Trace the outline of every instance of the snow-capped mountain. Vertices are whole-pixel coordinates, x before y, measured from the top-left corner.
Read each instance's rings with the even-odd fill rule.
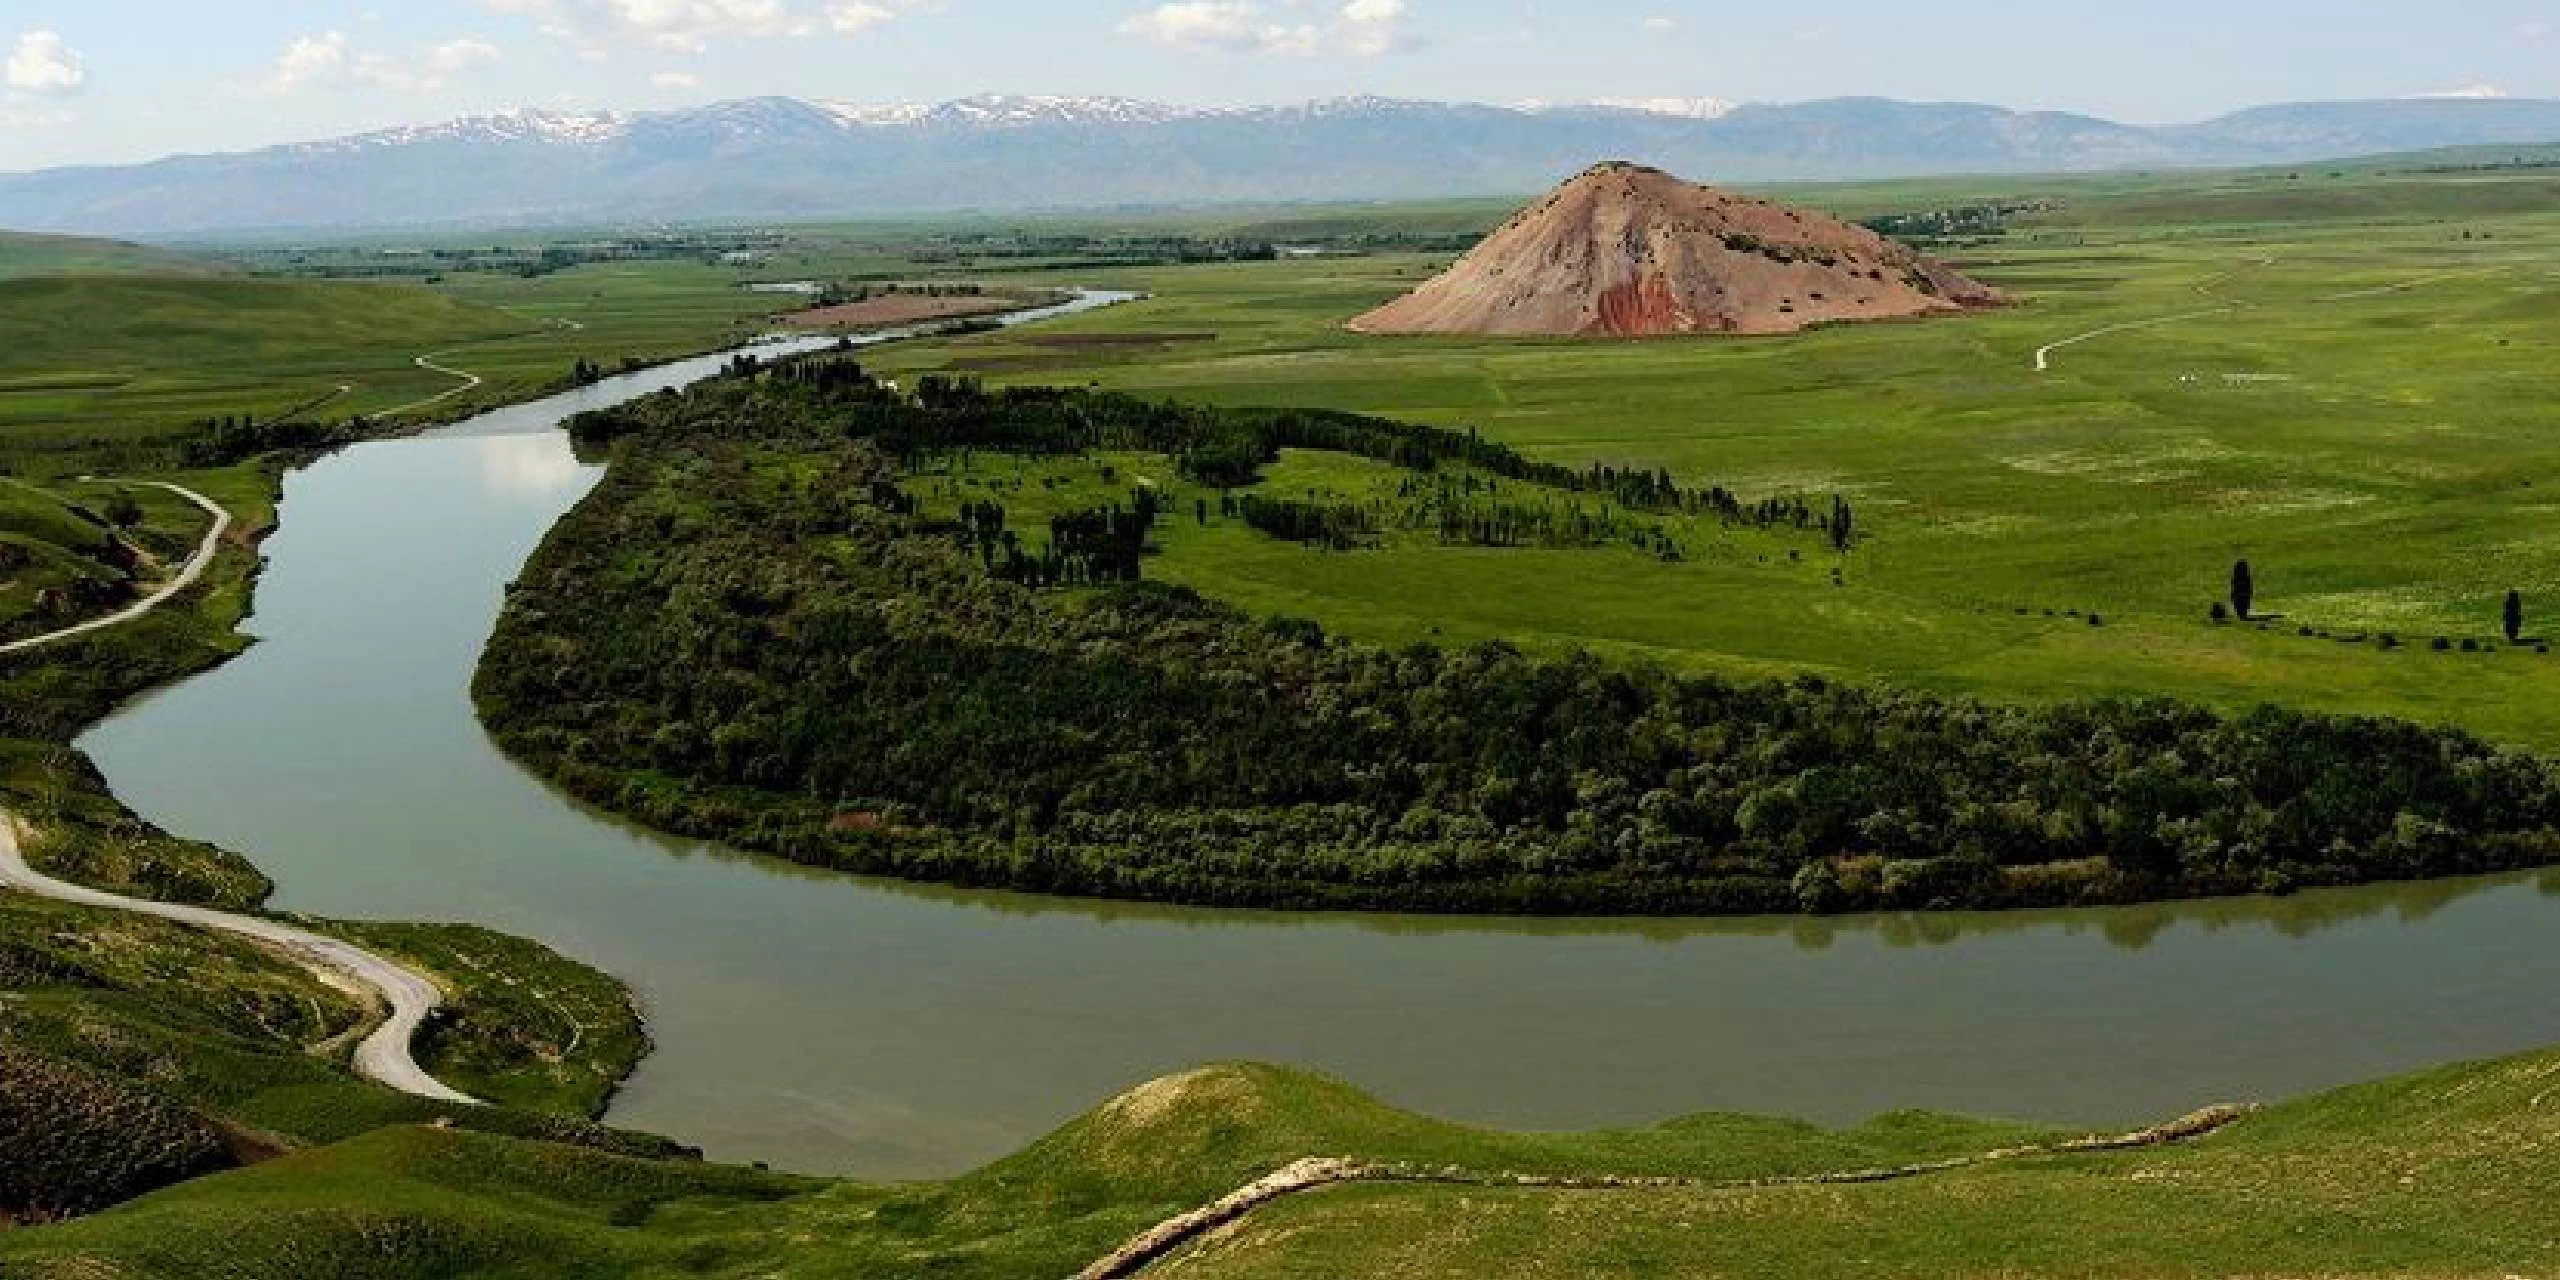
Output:
[[[821,101],[813,104],[849,125],[872,128],[922,125],[1016,127],[1052,124],[1108,125],[1113,124],[1156,124],[1211,112],[1127,98],[989,94],[937,104],[864,105]]]
[[[2450,98],[2273,106],[2188,126],[2134,127],[2083,115],[1865,98],[1740,107],[1711,98],[1622,98],[1500,106],[1357,97],[1281,106],[1187,107],[1113,97],[989,95],[936,104],[872,105],[766,97],[651,113],[520,110],[245,153],[0,176],[0,227],[147,236],[266,229],[845,217],[878,213],[1506,195],[1537,191],[1601,158],[1638,159],[1706,180],[1739,181],[2275,163],[2444,146],[2560,142],[2560,102]]]
[[[463,118],[432,124],[400,127],[298,145],[289,149],[309,154],[457,143],[517,143],[602,144],[622,135],[633,118],[616,112],[570,113],[522,107],[512,111]]]
[[[1714,120],[1731,113],[1739,104],[1716,97],[1601,97],[1574,101],[1562,102],[1534,99],[1519,104],[1523,110],[1535,112],[1580,109],[1622,110],[1699,120]]]

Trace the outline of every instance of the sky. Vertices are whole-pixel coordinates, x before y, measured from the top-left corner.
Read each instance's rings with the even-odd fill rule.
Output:
[[[984,92],[1125,96],[1196,105],[1278,103],[1357,94],[1505,103],[1656,96],[1782,102],[1858,94],[2080,111],[2134,123],[2175,123],[2269,102],[2467,92],[2560,98],[2560,0],[2146,0],[2141,4],[1968,0],[1132,0],[71,0],[0,0],[0,171],[232,150],[518,107],[647,111],[767,93],[864,103],[932,102]]]

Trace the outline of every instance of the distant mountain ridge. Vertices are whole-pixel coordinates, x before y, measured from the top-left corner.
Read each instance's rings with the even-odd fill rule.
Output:
[[[518,111],[245,152],[0,176],[0,227],[155,237],[261,229],[574,224],[1497,195],[1539,190],[1601,158],[1622,157],[1728,182],[2271,164],[2460,145],[2519,145],[2560,141],[2560,101],[2454,98],[2274,105],[2185,126],[2133,126],[2079,114],[1868,98],[1740,107],[1705,98],[1498,106],[1360,97],[1282,106],[1191,108],[1122,98],[991,95],[931,105],[875,106],[766,97],[649,113]]]

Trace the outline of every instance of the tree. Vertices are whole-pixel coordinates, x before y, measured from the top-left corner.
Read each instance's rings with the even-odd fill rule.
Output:
[[[2503,625],[2506,636],[2510,643],[2515,643],[2520,639],[2525,620],[2523,601],[2519,591],[2510,590],[2505,599],[2503,610]]]
[[[2244,621],[2251,618],[2254,599],[2254,583],[2251,565],[2245,558],[2236,562],[2231,573],[2230,601],[2237,616]]]

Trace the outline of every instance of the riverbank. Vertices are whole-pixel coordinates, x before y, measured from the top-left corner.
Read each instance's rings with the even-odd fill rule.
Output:
[[[422,1119],[661,1156],[682,1150],[671,1143],[591,1127],[649,1048],[635,1000],[618,982],[532,942],[466,926],[366,924],[276,916],[263,910],[275,885],[246,860],[212,844],[173,838],[125,809],[66,739],[143,692],[213,668],[248,645],[241,624],[286,467],[250,461],[220,474],[259,477],[266,488],[232,505],[174,483],[145,480],[194,504],[211,519],[193,554],[144,600],[116,613],[13,644],[0,655],[7,727],[22,736],[0,743],[0,806],[31,823],[22,863],[13,830],[1,884],[62,906],[0,914],[0,982],[35,998],[16,1024],[12,1073],[106,1079],[134,1064],[101,1056],[95,1029],[127,1022],[116,1001],[141,994],[141,973],[83,969],[69,985],[53,959],[21,972],[6,961],[42,950],[36,928],[105,952],[132,949],[136,926],[107,924],[115,916],[161,919],[180,927],[153,932],[155,953],[235,950],[244,978],[204,958],[190,964],[207,977],[196,997],[218,1012],[245,995],[294,988],[308,1019],[257,1018],[264,1053],[309,1054],[308,1067],[276,1081],[331,1100],[316,1115],[270,1115],[267,1086],[279,1064],[244,1068],[209,1028],[165,1010],[154,1015],[178,1110],[145,1105],[130,1085],[84,1084],[83,1096],[115,1101],[43,1112],[10,1133],[8,1155],[46,1178],[0,1212],[41,1216],[90,1210],[168,1180],[396,1120]],[[541,425],[607,396],[640,394],[712,371],[718,357],[646,368],[555,399]],[[234,1152],[153,1163],[153,1140],[119,1128],[130,1124],[266,1134]],[[130,1159],[83,1163],[70,1154],[83,1146],[134,1151]],[[752,350],[801,349],[832,340],[782,340]],[[402,1101],[368,1095],[347,1067]],[[485,418],[545,414],[539,401]],[[300,455],[303,465],[326,465],[332,453]]]
[[[254,459],[219,471],[128,483],[168,491],[204,514],[208,525],[186,561],[129,607],[0,648],[0,889],[0,989],[6,993],[11,1088],[51,1080],[40,1094],[9,1098],[10,1122],[0,1126],[0,1155],[26,1174],[0,1189],[0,1215],[41,1218],[91,1211],[157,1185],[387,1124],[426,1120],[652,1155],[681,1154],[678,1145],[592,1126],[648,1047],[635,1002],[617,982],[531,942],[472,928],[283,920],[263,910],[274,884],[246,859],[212,844],[174,838],[124,808],[69,739],[131,699],[216,667],[248,647],[241,631],[287,465]],[[437,1077],[449,1071],[501,1105],[487,1106]],[[386,959],[372,945],[424,960],[415,966]],[[181,970],[194,976],[182,995],[168,983]],[[222,502],[189,485],[221,489]]]

